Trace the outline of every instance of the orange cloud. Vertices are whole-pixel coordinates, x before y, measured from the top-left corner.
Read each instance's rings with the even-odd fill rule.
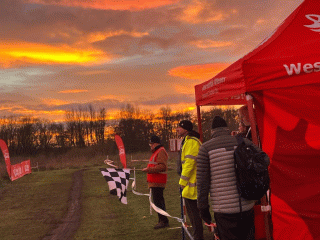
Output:
[[[102,51],[97,50],[88,48],[89,49],[80,49],[72,48],[68,46],[51,46],[42,44],[23,42],[0,42],[0,66],[5,68],[18,66],[38,64],[91,64],[102,61],[110,60],[110,56],[106,56]]]
[[[200,65],[186,66],[182,66],[172,69],[169,71],[169,75],[174,76],[175,76],[187,79],[200,80],[206,80],[211,78],[216,75],[230,65],[231,64],[223,63],[215,63],[213,64]]]
[[[223,42],[225,41],[215,41],[207,39],[205,40],[199,40],[191,42],[191,43],[199,48],[205,49],[208,48],[220,48],[227,47],[233,45],[233,43],[229,41]]]
[[[42,110],[35,110],[29,109],[26,107],[20,105],[16,105],[14,106],[5,108],[1,108],[0,110],[5,110],[14,116],[14,115],[21,116],[29,116],[32,118],[38,118],[56,121],[63,121],[65,117],[65,111],[63,110],[52,110],[48,111]],[[5,121],[7,120],[3,119],[1,120]]]
[[[187,84],[182,85],[175,85],[174,87],[176,91],[176,92],[184,94],[194,94],[194,84]]]
[[[206,2],[197,0],[195,0],[186,8],[185,8],[183,12],[178,18],[180,21],[190,23],[192,24],[205,23],[224,20],[227,17],[221,12],[219,12],[209,11],[209,15],[208,12],[209,7],[208,7]],[[205,14],[202,13],[206,12],[205,13]]]
[[[88,36],[88,42],[91,43],[105,40],[105,39],[116,36],[127,35],[137,38],[141,38],[141,37],[149,35],[149,33],[147,32],[128,31],[122,30],[117,30],[119,31],[103,32],[97,32],[93,33]]]
[[[106,74],[112,72],[108,70],[89,70],[87,71],[78,72],[75,74],[80,75],[91,75]]]
[[[264,19],[258,19],[256,22],[256,24],[261,25],[266,23],[268,22]]]
[[[26,108],[22,106],[15,106],[12,110],[11,112],[14,114],[27,115],[32,115],[36,117],[36,116],[39,112],[39,111]]]
[[[49,111],[43,110],[39,111],[21,111],[20,114],[27,116],[28,114],[35,118],[44,119],[49,120],[55,122],[64,122],[66,119],[66,111],[64,110],[51,110]]]
[[[52,106],[59,106],[71,103],[69,102],[57,99],[47,98],[49,99],[41,99],[44,104]]]
[[[66,90],[60,91],[57,93],[79,93],[88,92],[88,90],[74,89],[70,90]]]
[[[188,104],[182,103],[178,104],[176,104],[170,105],[171,110],[172,108],[172,113],[185,112],[190,112],[195,114],[196,112],[196,108],[195,103],[190,103]]]
[[[126,96],[122,95],[103,95],[105,96],[100,96],[94,99],[99,101],[108,100],[113,100],[124,101],[125,98],[126,100]]]
[[[178,2],[181,0],[142,0],[138,1],[126,0],[119,1],[109,0],[99,0],[91,1],[75,0],[69,1],[71,0],[58,0],[60,1],[52,0],[25,0],[26,2],[33,3],[51,5],[59,5],[73,7],[91,8],[96,9],[101,9],[124,10],[141,10],[145,9],[156,8],[162,6],[173,4]]]

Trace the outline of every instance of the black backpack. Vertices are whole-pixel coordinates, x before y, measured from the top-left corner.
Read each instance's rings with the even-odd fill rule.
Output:
[[[237,186],[240,196],[248,200],[260,200],[266,193],[269,188],[270,180],[268,170],[269,161],[267,161],[268,157],[266,153],[262,151],[258,151],[251,145],[246,143],[242,137],[237,137],[238,145],[234,152],[235,166],[236,175],[237,181]]]

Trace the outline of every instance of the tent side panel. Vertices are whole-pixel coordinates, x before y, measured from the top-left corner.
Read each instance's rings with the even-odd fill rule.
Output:
[[[253,94],[255,98],[255,103],[257,114],[257,121],[263,149],[271,158],[270,170],[272,199],[271,198],[272,210],[274,240],[281,239],[285,236],[286,239],[320,239],[320,178],[319,173],[320,169],[319,165],[320,161],[320,119],[319,115],[320,109],[319,101],[320,91],[320,84],[316,84],[285,89],[274,89]]]

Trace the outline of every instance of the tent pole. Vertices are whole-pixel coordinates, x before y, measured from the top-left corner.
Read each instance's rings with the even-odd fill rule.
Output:
[[[200,106],[197,106],[197,113],[198,125],[198,129],[200,136],[200,141],[203,142],[203,135],[202,131],[201,118]]]
[[[251,128],[252,138],[253,143],[257,145],[258,146],[260,145],[258,140],[257,131],[257,127],[256,123],[255,116],[253,108],[253,99],[251,95],[247,94],[246,97],[248,109],[250,124]]]
[[[260,146],[259,139],[258,141],[257,128],[256,121],[253,106],[253,98],[251,95],[247,94],[246,93],[246,98],[247,102],[249,117],[251,126],[252,138],[253,143],[257,145],[258,146]],[[267,240],[271,240],[273,239],[271,235],[271,230],[268,219],[269,216],[266,213],[264,216],[264,221],[266,237]],[[268,205],[267,200],[265,195],[261,200],[261,204],[262,206],[266,206]]]

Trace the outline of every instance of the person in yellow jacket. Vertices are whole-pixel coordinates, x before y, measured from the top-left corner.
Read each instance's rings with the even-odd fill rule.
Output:
[[[180,173],[180,177],[179,184],[182,190],[182,196],[185,202],[188,216],[190,220],[193,230],[193,236],[194,240],[203,240],[203,226],[202,221],[199,210],[197,207],[197,198],[196,175],[196,158],[198,154],[201,143],[199,139],[200,135],[193,130],[193,124],[188,119],[180,121],[176,130],[179,137],[183,138],[180,149],[180,154],[179,152],[180,159],[178,159],[178,165],[181,164],[181,168],[179,168],[178,173]]]

